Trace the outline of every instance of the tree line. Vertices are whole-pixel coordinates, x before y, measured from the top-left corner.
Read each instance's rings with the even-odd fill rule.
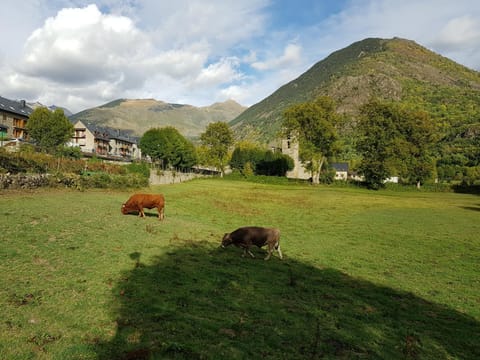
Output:
[[[283,136],[293,136],[300,144],[300,159],[304,162],[306,169],[311,171],[313,183],[318,183],[321,172],[326,170],[325,163],[332,160],[347,160],[354,164],[354,168],[364,179],[366,185],[372,189],[378,189],[384,186],[387,179],[393,176],[398,176],[403,184],[414,184],[419,188],[425,181],[436,179],[443,168],[437,165],[448,163],[448,158],[441,155],[446,149],[440,145],[444,136],[428,112],[397,102],[381,100],[373,98],[361,107],[358,117],[355,122],[355,129],[346,136],[342,129],[345,119],[337,112],[335,103],[331,98],[323,96],[312,102],[299,103],[288,108],[284,113]],[[480,179],[479,173],[480,149],[474,145],[470,148],[471,158],[476,157],[477,161],[470,163],[469,182]]]
[[[284,111],[281,138],[299,142],[299,158],[311,175],[312,183],[320,183],[321,174],[328,171],[328,163],[337,160],[348,161],[359,174],[364,177],[365,183],[370,189],[382,188],[389,177],[398,176],[403,183],[419,185],[435,178],[450,180],[455,177],[471,184],[480,178],[480,126],[465,126],[465,134],[451,142],[451,148],[439,145],[444,137],[453,135],[443,133],[429,112],[397,102],[374,99],[363,105],[355,122],[355,130],[346,136],[343,128],[345,120],[338,112],[334,100],[327,96],[322,96],[313,101],[295,104]],[[245,175],[263,175],[284,176],[286,172],[293,169],[293,159],[281,153],[247,141],[235,142],[232,129],[224,122],[210,123],[200,137],[200,145],[196,146],[173,127],[153,128],[144,133],[138,143],[143,155],[147,155],[155,162],[166,168],[188,169],[196,165],[214,166],[223,175],[227,166]],[[60,108],[52,112],[46,108],[38,108],[33,111],[27,124],[27,128],[32,139],[43,151],[75,156],[80,154],[69,154],[64,145],[73,136],[74,128]]]
[[[174,127],[155,128],[148,130],[141,138],[139,144],[143,154],[150,156],[153,162],[158,163],[165,168],[189,169],[195,165],[211,166],[218,170],[223,177],[227,166],[245,175],[258,175],[285,176],[287,171],[293,169],[293,159],[280,153],[265,149],[259,145],[246,142],[237,143],[232,153],[231,149],[234,145],[234,134],[230,127],[224,122],[215,122],[208,125],[205,131],[200,136],[200,145],[196,147],[184,137]]]

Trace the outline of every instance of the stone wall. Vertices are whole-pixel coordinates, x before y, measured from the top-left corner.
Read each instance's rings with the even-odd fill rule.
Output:
[[[51,180],[58,183],[63,183],[67,186],[72,186],[73,182],[67,184],[65,179],[60,180],[56,179],[49,179],[50,175],[46,174],[0,174],[0,189],[30,189],[49,186],[52,185]],[[171,171],[158,171],[152,170],[150,173],[150,177],[149,181],[150,185],[176,184],[194,179],[200,177],[205,177],[209,175],[194,173],[187,173]]]
[[[187,173],[171,171],[157,171],[153,169],[150,172],[150,177],[149,181],[150,185],[154,185],[173,184],[179,183],[191,180],[197,178],[202,177],[206,177],[207,175],[195,173],[191,172],[192,173]]]
[[[31,189],[50,185],[49,184],[49,174],[0,174],[0,189]]]

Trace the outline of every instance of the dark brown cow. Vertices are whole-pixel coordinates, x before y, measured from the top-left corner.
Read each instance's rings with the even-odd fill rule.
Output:
[[[148,209],[157,208],[159,220],[162,220],[164,217],[164,212],[165,200],[163,194],[135,194],[130,197],[126,203],[122,204],[121,211],[124,215],[133,212],[138,212],[140,217],[145,217],[143,209],[146,208]]]
[[[246,227],[242,227],[230,233],[226,233],[223,238],[221,246],[225,247],[232,244],[238,247],[242,247],[244,250],[243,257],[248,253],[253,259],[255,256],[249,249],[253,244],[260,248],[266,245],[268,246],[268,253],[264,260],[268,260],[272,254],[275,248],[278,252],[280,259],[284,259],[280,247],[280,231],[275,228],[267,228],[261,227],[250,226]]]

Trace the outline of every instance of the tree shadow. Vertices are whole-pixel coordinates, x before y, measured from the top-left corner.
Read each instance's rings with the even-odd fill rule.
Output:
[[[476,211],[480,211],[480,205],[476,206],[462,206],[461,208],[465,209],[466,210]]]
[[[455,193],[472,194],[476,195],[480,195],[480,184],[471,185],[461,184],[456,184],[458,185],[453,185],[452,188],[453,189]]]
[[[117,332],[109,343],[94,344],[99,359],[297,359],[341,358],[412,359],[480,358],[480,323],[468,316],[444,306],[426,301],[414,295],[351,277],[335,269],[314,267],[288,258],[280,261],[276,255],[266,262],[258,250],[256,259],[242,258],[237,248],[220,249],[206,242],[187,242],[156,258],[153,265],[145,265],[140,261],[141,253],[130,254],[133,269],[123,274],[122,279],[113,289],[114,300],[112,311],[117,323]]]

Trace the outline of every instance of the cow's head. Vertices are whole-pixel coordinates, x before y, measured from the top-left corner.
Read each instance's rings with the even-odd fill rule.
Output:
[[[128,210],[125,203],[123,205],[122,203],[121,211],[123,215],[124,213],[124,215],[128,213]]]
[[[224,248],[229,245],[232,244],[233,241],[230,235],[230,233],[225,233],[222,240],[221,247]]]

